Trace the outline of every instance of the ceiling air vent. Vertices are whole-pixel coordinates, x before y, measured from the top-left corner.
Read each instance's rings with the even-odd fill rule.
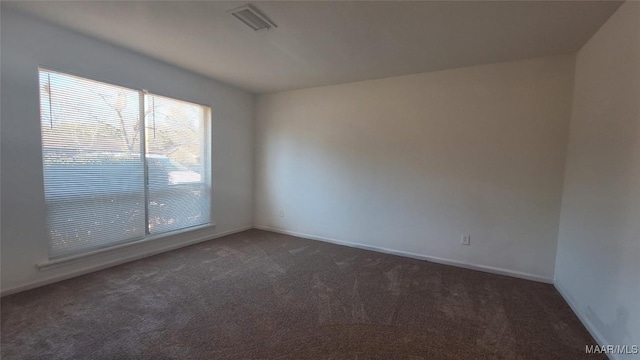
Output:
[[[259,13],[255,8],[250,5],[246,5],[239,8],[235,9],[229,11],[232,15],[254,30],[254,31],[267,30],[273,27],[277,27],[274,23],[270,21],[267,17]]]

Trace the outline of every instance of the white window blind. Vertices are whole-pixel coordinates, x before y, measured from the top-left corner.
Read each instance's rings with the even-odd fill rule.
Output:
[[[204,120],[208,115],[202,106],[156,95],[145,95],[146,119],[146,138],[148,181],[149,232],[155,234],[208,223],[210,218],[209,170],[206,131],[208,127]]]
[[[40,93],[44,183],[50,241],[50,258],[55,259],[142,239],[146,236],[210,223],[210,204],[209,109],[199,105],[143,93],[138,91],[47,70],[40,69]]]

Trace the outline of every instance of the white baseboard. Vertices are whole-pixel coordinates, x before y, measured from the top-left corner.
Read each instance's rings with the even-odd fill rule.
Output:
[[[13,294],[68,279],[104,269],[151,256],[188,246],[240,232],[254,228],[252,225],[242,227],[223,232],[218,233],[211,235],[202,236],[188,241],[170,245],[162,248],[139,254],[125,257],[112,261],[80,270],[67,273],[42,280],[36,281],[11,288],[2,290],[0,297]]]
[[[557,290],[564,299],[569,306],[594,339],[598,345],[607,345],[609,344],[604,337],[588,318],[580,311],[572,297],[568,293],[564,287],[556,278],[553,284]],[[606,354],[610,360],[623,360],[616,354]]]
[[[477,264],[467,263],[449,259],[436,257],[409,252],[358,243],[349,242],[318,236],[291,231],[283,229],[260,225],[254,225],[254,228],[262,230],[285,234],[308,239],[315,240],[351,247],[389,254],[412,258],[441,264],[454,266],[468,269],[529,280],[545,283],[553,284],[553,279],[543,276],[506,269]]]

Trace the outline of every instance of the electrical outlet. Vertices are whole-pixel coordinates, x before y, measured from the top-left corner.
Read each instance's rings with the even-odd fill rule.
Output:
[[[461,240],[462,245],[470,245],[470,235],[466,234],[463,234],[462,237],[462,242]]]
[[[282,208],[279,212],[279,216],[282,217],[286,216],[285,215],[284,211]]]

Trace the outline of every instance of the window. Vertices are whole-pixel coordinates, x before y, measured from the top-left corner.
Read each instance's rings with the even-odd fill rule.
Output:
[[[210,111],[208,107],[47,70],[40,69],[40,96],[44,183],[50,241],[50,258],[55,259],[142,239],[148,236],[210,224]]]

